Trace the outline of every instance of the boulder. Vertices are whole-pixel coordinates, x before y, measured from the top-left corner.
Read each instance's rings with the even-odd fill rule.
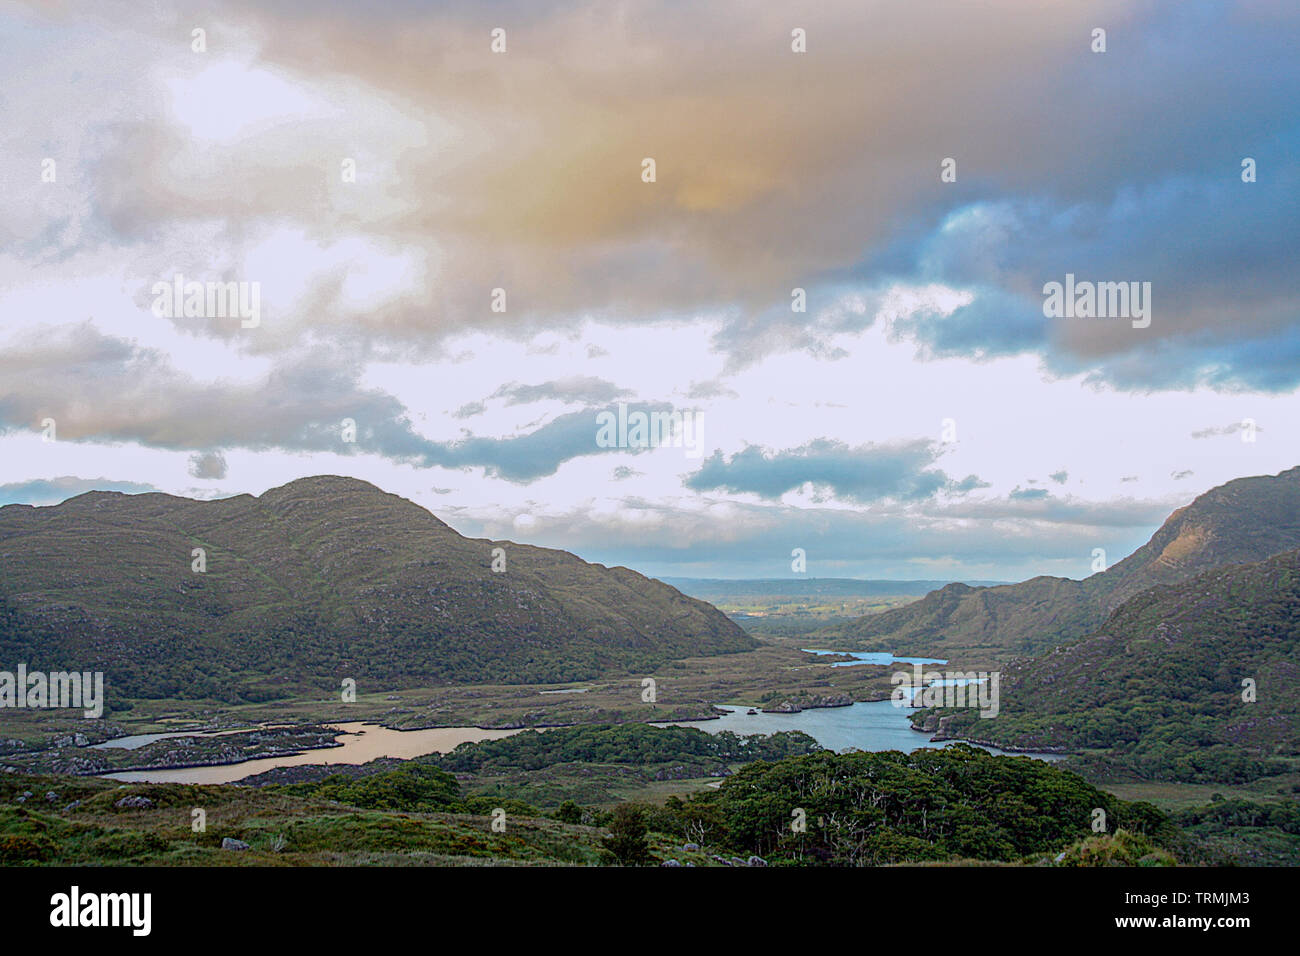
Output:
[[[223,850],[238,851],[245,851],[250,849],[250,844],[241,840],[225,837],[222,841],[221,847]]]
[[[154,801],[146,797],[133,795],[121,798],[114,804],[118,808],[145,809],[149,809],[154,807]]]

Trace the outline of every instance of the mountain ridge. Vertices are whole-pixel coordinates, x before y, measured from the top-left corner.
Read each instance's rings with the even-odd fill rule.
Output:
[[[964,738],[1023,749],[1052,749],[1086,753],[1083,762],[1104,776],[1237,783],[1284,773],[1300,752],[1300,554],[1297,548],[1260,561],[1213,568],[1178,583],[1155,585],[1124,601],[1093,634],[1042,656],[1009,664],[1002,672],[1000,711],[996,719],[984,720],[967,710],[917,711],[913,721],[944,738]]]
[[[1210,568],[1265,559],[1300,546],[1300,469],[1300,465],[1274,475],[1237,478],[1204,492],[1187,505],[1175,510],[1145,544],[1106,570],[1080,580],[1042,575],[1016,584],[973,588],[953,583],[913,603],[815,632],[817,637],[863,648],[944,657],[961,653],[1000,658],[1036,654],[1087,635],[1105,622],[1107,615],[1126,600],[1151,587],[1178,582]]]
[[[0,508],[0,653],[61,669],[74,666],[102,669],[121,694],[136,695],[256,700],[337,686],[347,676],[376,689],[432,682],[501,683],[557,682],[613,673],[641,673],[670,659],[750,650],[756,642],[714,608],[633,570],[593,564],[567,552],[510,542],[465,538],[420,505],[355,478],[314,475],[252,495],[202,501],[159,493],[86,492],[55,506]],[[192,570],[194,548],[204,549],[205,572]],[[494,548],[503,549],[504,572],[493,572]],[[155,661],[167,661],[167,675],[151,673]]]

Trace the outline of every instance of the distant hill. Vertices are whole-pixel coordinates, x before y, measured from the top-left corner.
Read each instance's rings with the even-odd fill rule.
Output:
[[[906,580],[881,580],[842,578],[809,578],[719,579],[679,577],[660,577],[661,581],[691,596],[710,601],[736,596],[759,597],[838,597],[921,596],[948,585],[948,581]],[[988,585],[1006,583],[974,581],[968,583],[974,585]]]
[[[999,715],[987,720],[969,711],[918,711],[923,727],[947,735],[1021,747],[1103,751],[1089,756],[1087,761],[1110,778],[1131,775],[1151,779],[1238,783],[1287,770],[1287,761],[1300,756],[1300,551],[1290,551],[1264,561],[1209,570],[1178,584],[1158,585],[1124,602],[1096,633],[1073,645],[1003,669]],[[1256,701],[1243,700],[1246,679],[1254,682]]]
[[[1042,576],[1017,584],[976,588],[956,582],[909,605],[826,628],[816,636],[840,646],[942,657],[983,652],[991,656],[1028,655],[1078,640],[1096,630],[1123,601],[1151,587],[1179,582],[1205,570],[1264,559],[1300,546],[1300,466],[1276,475],[1238,479],[1208,491],[1172,514],[1145,545],[1109,569],[1082,580]]]
[[[337,693],[343,678],[357,679],[360,691],[439,682],[559,682],[612,673],[642,673],[669,659],[747,651],[756,642],[714,608],[626,568],[590,564],[567,552],[463,537],[420,506],[356,479],[313,476],[263,493],[205,502],[161,494],[86,493],[54,507],[0,507],[0,660],[10,667],[23,660],[31,669],[103,669],[112,695],[260,700],[299,691]],[[206,574],[191,570],[193,548],[206,550]],[[506,571],[492,572],[493,547],[504,548]]]

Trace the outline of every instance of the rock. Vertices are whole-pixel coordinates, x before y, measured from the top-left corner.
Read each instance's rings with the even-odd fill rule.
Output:
[[[851,706],[854,702],[849,695],[840,693],[825,695],[814,695],[802,694],[787,698],[762,709],[764,713],[794,714],[806,709],[844,707]]]
[[[669,859],[662,862],[661,865],[663,867],[680,867],[681,863],[675,859]]]
[[[45,798],[48,802],[53,803],[57,802],[58,798],[57,793],[50,791],[45,794]]]
[[[62,812],[69,812],[78,808],[81,806],[81,801],[77,800],[72,802],[68,804],[64,807]]]
[[[1054,862],[1058,863],[1058,864],[1063,862],[1066,856],[1065,852],[1062,852],[1056,856]]]
[[[732,864],[730,861],[719,855],[715,854],[711,855],[710,859],[716,862],[726,866],[731,866]]]
[[[730,861],[731,865],[736,866],[745,866],[747,865],[746,861],[742,858],[738,857],[732,857]]]
[[[23,803],[33,796],[32,791],[26,791],[16,798],[16,802]]]
[[[756,855],[753,855],[748,858],[748,865],[752,867],[758,866],[759,867],[766,867],[767,863],[764,859]]]
[[[154,801],[149,798],[140,796],[128,796],[120,799],[114,804],[118,808],[129,808],[148,809],[154,807]]]
[[[238,851],[245,851],[250,849],[250,844],[241,840],[225,837],[222,841],[221,847],[223,850]]]
[[[701,849],[699,845],[694,843],[687,843],[682,848],[683,852],[697,852]]]
[[[793,700],[785,700],[773,706],[764,708],[764,713],[791,714],[795,714],[800,713],[802,709]]]

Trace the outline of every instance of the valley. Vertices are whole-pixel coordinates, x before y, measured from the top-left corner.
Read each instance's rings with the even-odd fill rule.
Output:
[[[65,527],[106,539],[116,561],[52,577],[19,559],[0,583],[0,648],[11,658],[105,673],[104,718],[56,708],[0,711],[0,781],[46,781],[61,807],[60,789],[109,786],[149,801],[234,789],[259,820],[289,794],[333,793],[344,803],[383,813],[501,810],[537,821],[577,817],[604,828],[627,807],[683,840],[713,797],[760,759],[903,758],[924,767],[934,753],[983,754],[990,768],[1040,764],[1141,809],[1143,854],[1195,861],[1275,862],[1295,857],[1300,831],[1289,816],[1300,786],[1296,699],[1296,536],[1300,470],[1216,488],[1173,515],[1146,545],[1110,570],[1081,581],[1038,578],[1020,585],[821,579],[738,581],[673,579],[681,587],[511,542],[471,542],[402,500],[350,479],[306,479],[245,502],[188,503],[163,496],[81,496],[53,509],[0,509],[0,543],[14,553],[71,553]],[[923,673],[933,665],[958,673],[997,671],[995,720],[965,709],[894,707],[895,672]],[[928,859],[935,851],[898,832],[893,849],[854,844],[848,860]],[[173,559],[194,539],[212,549],[202,574]],[[725,827],[717,833],[718,849],[777,847]],[[306,534],[284,535],[276,514],[313,514]],[[528,862],[532,850],[492,846],[482,852],[495,861]],[[1259,687],[1248,711],[1228,705],[1245,677]],[[997,856],[1021,845],[1001,833],[983,851]],[[429,819],[427,832],[458,832],[463,820]],[[114,814],[113,827],[130,829],[151,817]],[[433,778],[457,800],[420,796]],[[568,862],[605,860],[598,841]],[[838,836],[810,859],[837,859]],[[494,549],[511,555],[502,574],[487,557]],[[44,782],[15,795],[24,812]],[[535,838],[550,847],[553,825],[541,822]],[[1103,855],[1133,850],[1106,843]]]

